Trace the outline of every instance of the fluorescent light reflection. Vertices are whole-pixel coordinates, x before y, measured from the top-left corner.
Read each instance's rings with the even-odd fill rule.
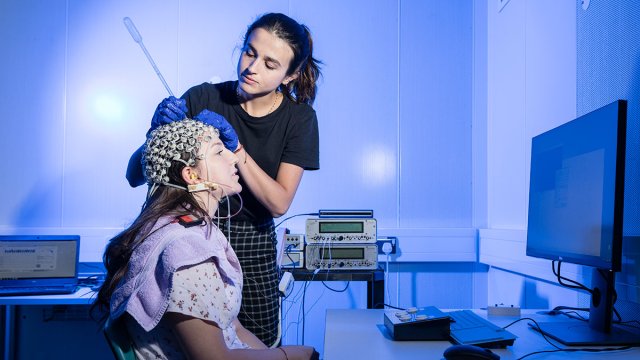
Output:
[[[372,188],[384,187],[385,186],[392,185],[396,177],[396,151],[382,145],[365,148],[362,155],[362,173],[363,179],[362,183],[366,186]]]
[[[91,112],[93,116],[97,121],[115,124],[123,122],[124,107],[119,97],[109,94],[97,94],[91,101]]]

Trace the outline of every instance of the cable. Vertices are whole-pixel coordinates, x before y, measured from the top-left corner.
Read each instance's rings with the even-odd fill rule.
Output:
[[[296,214],[288,217],[279,222],[276,226],[275,224],[275,228],[279,227],[281,224],[290,219],[294,217],[301,216],[319,216],[319,213],[303,213],[299,214]]]
[[[293,244],[289,244],[283,251],[284,255],[286,255],[289,260],[292,267],[295,267],[296,262],[291,256],[291,250],[294,246]],[[282,263],[280,266],[280,272],[282,272]],[[301,265],[300,259],[298,259],[298,263]]]
[[[561,276],[561,265],[562,261],[558,261],[558,267],[556,273],[555,264],[556,260],[552,260],[552,270],[554,274],[557,278],[559,284],[568,288],[583,290],[587,292],[592,296],[594,295],[594,290],[589,288],[583,284],[571,279]],[[613,311],[616,316],[617,320],[613,321],[616,323],[622,323],[622,319],[620,314],[617,309],[613,305]],[[615,304],[617,300],[617,292],[615,288],[615,284],[609,284],[608,282],[607,286],[611,286],[613,293],[613,304]],[[566,309],[570,309],[582,311],[589,311],[588,309],[582,308],[557,307],[553,310]],[[563,313],[567,316],[580,320],[588,321],[589,320],[576,313],[578,317],[574,317]],[[562,283],[562,279],[571,283],[571,284]],[[610,279],[606,279],[607,283]],[[597,273],[600,274],[599,270]]]
[[[320,270],[321,269],[315,269],[313,275],[310,280],[306,281],[303,287],[302,302],[301,310],[302,316],[302,345],[304,345],[305,339],[305,323],[307,311],[305,311],[305,307],[306,291],[308,287]],[[309,311],[314,307],[324,294],[324,289],[320,296],[318,296],[316,300],[312,305]],[[300,310],[299,312],[298,319],[300,324]]]
[[[561,349],[560,347],[553,343],[551,341],[547,336],[543,333],[541,328],[537,321],[531,318],[527,317],[523,318],[521,318],[510,323],[505,326],[501,327],[505,329],[521,321],[525,320],[529,320],[533,322],[539,332],[548,343],[557,349]]]
[[[560,274],[560,272],[562,261],[558,261],[558,266],[557,273],[555,267],[556,260],[552,260],[552,270],[554,275],[556,275],[559,284],[569,288],[579,289],[584,290],[590,293],[591,294],[593,294],[593,290],[578,282],[574,280],[563,277]],[[563,280],[570,282],[572,284],[567,284],[562,281]]]
[[[324,282],[326,281],[321,281],[321,282],[324,286],[326,288],[334,292],[339,293],[344,292],[349,288],[350,282],[351,281],[347,281],[346,286],[341,290],[334,289],[329,286]]]
[[[389,270],[389,262],[390,254],[392,250],[392,246],[389,242],[385,242],[382,247],[382,250],[384,254],[386,254],[385,275],[384,285],[387,296],[387,301],[392,302],[390,301],[389,288],[388,282]]]
[[[284,314],[283,318],[287,318],[289,313],[292,309],[293,308],[293,304],[297,303],[301,292],[303,288],[305,284],[303,284],[303,286],[300,286],[296,293],[292,296],[292,299],[287,301],[290,305],[289,306],[286,310]],[[287,327],[284,332],[283,334],[283,338],[284,336],[288,330],[290,326],[295,325],[299,325],[299,321],[292,321]],[[296,344],[298,343],[298,339],[296,339]],[[296,285],[294,282],[294,290]],[[298,333],[296,333],[297,337]],[[289,297],[285,298],[286,299]]]
[[[306,280],[295,293],[290,301],[291,304],[285,313],[285,318],[287,317],[290,310],[292,310],[292,305],[299,302],[301,296],[305,295],[300,293],[308,287],[310,283]],[[296,344],[300,344],[299,338],[300,332],[299,327],[301,323],[300,318],[301,314],[304,315],[299,309],[297,321],[291,322],[287,327],[285,331],[287,331],[291,325],[297,325],[296,336]],[[314,272],[314,276],[311,279],[312,282],[317,272]],[[296,286],[294,283],[294,288]]]
[[[374,308],[376,308],[381,305],[384,306],[398,310],[407,310],[404,308],[399,307],[384,303],[376,303],[378,304],[374,304]]]
[[[562,348],[553,343],[549,338],[545,335],[540,326],[534,319],[526,317],[514,321],[501,328],[505,329],[523,320],[528,320],[534,323],[536,331],[538,331],[549,344],[556,349],[550,350],[545,350],[537,351],[521,356],[516,360],[520,360],[536,354],[546,353],[561,352],[601,352],[618,351],[627,350],[632,348],[632,346],[625,346],[617,348],[603,348],[599,349],[593,348]],[[528,324],[533,327],[531,323]]]
[[[632,346],[623,346],[625,347],[613,348],[563,348],[551,350],[543,350],[530,353],[523,356],[516,360],[520,360],[530,356],[543,353],[566,352],[586,352],[595,353],[604,352],[621,351],[628,350],[632,348]]]
[[[246,318],[250,320],[253,324],[264,331],[274,334],[262,325],[247,313],[245,312]],[[271,299],[277,297],[279,301],[281,298],[279,294],[270,295],[262,291],[258,292],[266,299]],[[278,326],[278,330],[276,330],[276,339],[275,343],[277,343],[281,337],[281,333],[280,324]],[[254,278],[244,277],[245,275],[243,272],[243,276],[244,280],[249,280],[256,284],[259,284]],[[280,310],[279,313],[280,314],[281,308],[281,303],[279,303]],[[267,345],[272,347],[273,345]],[[280,315],[279,319],[281,321]]]
[[[305,317],[306,319],[305,307],[306,287],[307,289],[306,285],[303,290],[302,303],[302,308],[301,306],[302,312],[302,345],[306,344],[305,343]]]
[[[276,338],[274,342],[271,346],[268,347],[273,348],[274,348],[278,346],[282,339],[282,298],[280,298],[279,301],[278,323],[278,327],[277,334]]]

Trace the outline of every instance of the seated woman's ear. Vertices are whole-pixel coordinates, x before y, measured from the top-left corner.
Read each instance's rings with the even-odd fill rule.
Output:
[[[185,166],[182,170],[181,174],[184,181],[188,184],[195,184],[199,178],[197,171],[193,168],[189,166]]]

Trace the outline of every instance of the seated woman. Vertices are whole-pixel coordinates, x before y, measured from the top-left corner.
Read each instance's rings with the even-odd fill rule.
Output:
[[[123,317],[133,341],[136,355],[139,359],[309,359],[318,355],[311,346],[285,346],[269,349],[256,337],[242,326],[237,318],[241,302],[243,279],[238,259],[226,238],[216,225],[216,219],[220,218],[219,204],[222,199],[240,192],[236,164],[238,160],[235,154],[225,148],[215,128],[197,120],[186,119],[161,126],[150,133],[144,149],[143,164],[146,180],[150,187],[148,196],[140,214],[130,226],[111,240],[105,251],[104,258],[107,274],[105,282],[99,292],[95,305],[107,311],[112,320]],[[219,116],[213,112],[202,116]]]

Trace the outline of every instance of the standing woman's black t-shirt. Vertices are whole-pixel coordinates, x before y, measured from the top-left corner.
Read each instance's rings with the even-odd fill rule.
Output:
[[[285,96],[280,106],[271,113],[262,117],[252,117],[239,104],[236,93],[237,81],[229,81],[217,84],[205,83],[192,87],[183,96],[187,103],[188,115],[191,119],[205,109],[218,113],[225,117],[236,131],[240,142],[251,157],[271,178],[275,179],[281,162],[288,163],[299,166],[306,170],[319,170],[319,144],[318,125],[315,112],[312,107],[306,104],[297,104]],[[241,178],[240,182],[243,188],[241,193],[244,203],[242,212],[234,219],[260,223],[272,218],[271,214],[254,196]],[[236,212],[239,205],[238,197],[231,197],[232,212]]]
[[[189,89],[183,96],[187,103],[189,117],[194,117],[206,108],[225,117],[237,132],[240,142],[253,159],[271,178],[276,179],[280,163],[285,162],[299,166],[306,170],[315,170],[319,168],[318,127],[315,111],[307,104],[297,104],[285,97],[279,107],[264,117],[251,117],[240,105],[236,95],[237,81],[215,84],[205,83]],[[230,221],[225,223],[230,235],[229,241],[237,255],[242,266],[244,282],[242,298],[242,305],[238,318],[242,324],[269,347],[278,341],[279,316],[278,271],[276,257],[276,238],[272,215],[255,197],[241,177],[240,182],[243,187],[241,194],[244,204],[241,212]],[[231,196],[232,213],[237,212],[240,204],[238,196]],[[221,210],[227,207],[222,205]]]

